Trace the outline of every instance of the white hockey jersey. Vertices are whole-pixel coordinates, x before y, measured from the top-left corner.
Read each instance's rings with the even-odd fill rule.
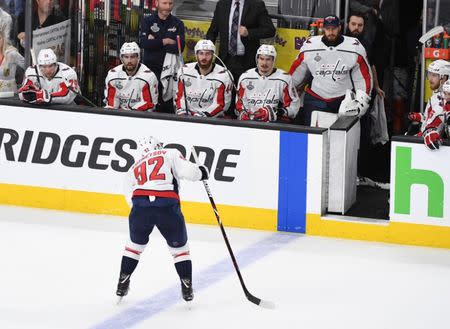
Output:
[[[158,81],[155,74],[146,66],[144,64],[140,63],[136,73],[132,76],[128,76],[122,64],[110,70],[105,80],[104,102],[107,108],[127,110],[148,111],[153,111],[158,103]]]
[[[24,58],[20,55],[16,49],[12,47],[8,47],[5,52],[3,60],[0,63],[0,92],[12,92],[17,93],[17,86],[15,78],[16,74],[16,70],[18,66],[25,70]]]
[[[124,193],[129,205],[133,196],[152,196],[179,199],[180,178],[192,181],[197,181],[201,179],[202,175],[201,171],[197,165],[185,159],[179,151],[175,149],[160,149],[148,153],[138,160],[130,169],[125,180]]]
[[[227,110],[231,102],[231,93],[232,85],[228,74],[224,68],[217,64],[213,64],[213,68],[211,72],[205,76],[201,75],[197,62],[186,64],[183,68],[185,91],[186,89],[188,108],[191,115],[196,115],[212,117],[219,117],[223,115],[223,112]],[[178,114],[186,111],[185,99],[182,76],[180,67],[177,75],[179,79],[176,85],[176,91],[175,101]]]
[[[370,96],[373,84],[372,74],[363,45],[355,38],[343,36],[342,42],[335,46],[328,46],[323,43],[322,36],[314,36],[305,41],[297,58],[292,65],[288,73],[292,75],[294,84],[296,87],[302,84],[312,75],[312,82],[310,88],[306,91],[315,97],[329,100],[344,96],[347,89],[361,90]]]
[[[238,95],[236,101],[236,111],[240,112],[244,110],[253,112],[264,106],[271,106],[277,113],[278,117],[287,117],[294,119],[299,109],[300,101],[296,89],[293,84],[291,76],[280,69],[275,69],[271,75],[267,76],[263,76],[259,74],[257,68],[253,68],[248,70],[241,75],[239,79]]]
[[[446,116],[450,115],[450,106],[445,104],[445,100],[442,96],[441,91],[438,92],[434,92],[430,98],[422,115],[422,123],[420,131],[416,136],[422,136],[424,132],[428,129],[432,128],[436,128],[438,132],[442,135],[444,129]]]
[[[33,66],[28,67],[26,71],[23,83],[22,88],[28,85],[35,85],[38,89],[47,90],[51,97],[51,103],[62,104],[73,104],[76,96],[76,93],[70,90],[69,85],[74,91],[79,92],[79,85],[76,73],[72,68],[65,64],[57,61],[57,69],[55,74],[51,80],[47,78]],[[22,93],[19,91],[19,98],[23,101]],[[39,73],[39,81],[38,79],[37,70]]]

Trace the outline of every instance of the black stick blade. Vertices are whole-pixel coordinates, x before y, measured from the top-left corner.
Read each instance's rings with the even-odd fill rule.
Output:
[[[260,299],[256,297],[249,293],[247,293],[246,296],[249,301],[261,307],[268,309],[273,309],[275,308],[275,304],[273,302]]]

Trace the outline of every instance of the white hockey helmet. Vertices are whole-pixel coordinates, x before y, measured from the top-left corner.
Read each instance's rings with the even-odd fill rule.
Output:
[[[427,71],[427,72],[437,74],[441,76],[450,76],[450,62],[440,59],[435,61],[434,61],[428,66]]]
[[[257,51],[255,60],[257,60],[257,59],[259,55],[272,56],[275,62],[277,54],[275,47],[272,45],[268,45],[264,44],[260,46]]]
[[[122,56],[126,54],[137,54],[138,56],[139,61],[140,59],[140,48],[136,42],[127,42],[123,44],[120,50],[120,57],[122,60]]]
[[[204,39],[202,39],[198,41],[195,46],[194,49],[195,54],[197,54],[197,52],[201,50],[206,51],[212,51],[214,54],[216,49],[214,44],[212,41]]]
[[[39,53],[38,55],[37,62],[38,65],[48,65],[55,64],[57,63],[57,59],[56,55],[53,51],[52,49],[42,49]]]
[[[446,80],[442,86],[442,91],[446,93],[449,93],[450,95],[450,80],[447,80],[447,82]]]
[[[138,139],[138,149],[140,149],[143,155],[144,154],[154,151],[152,150],[162,149],[163,147],[163,143],[161,142],[156,138],[152,136],[145,136]]]

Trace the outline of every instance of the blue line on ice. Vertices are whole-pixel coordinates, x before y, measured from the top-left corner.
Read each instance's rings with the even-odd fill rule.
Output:
[[[129,328],[142,321],[146,320],[172,306],[180,302],[180,285],[176,284],[162,291],[155,295],[143,300],[115,315],[91,327],[91,329],[109,329],[107,328],[122,329]],[[241,269],[264,257],[282,247],[300,236],[298,235],[274,233],[235,254],[240,268]],[[230,258],[228,256],[226,259],[214,264],[202,271],[194,274],[195,279],[194,286],[195,292],[199,292],[224,279],[231,274],[235,275],[235,271]]]

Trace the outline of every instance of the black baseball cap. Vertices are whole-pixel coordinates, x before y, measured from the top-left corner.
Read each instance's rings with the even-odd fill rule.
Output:
[[[333,15],[327,15],[323,20],[323,26],[324,28],[329,27],[339,27],[340,25],[340,20],[337,16]]]

